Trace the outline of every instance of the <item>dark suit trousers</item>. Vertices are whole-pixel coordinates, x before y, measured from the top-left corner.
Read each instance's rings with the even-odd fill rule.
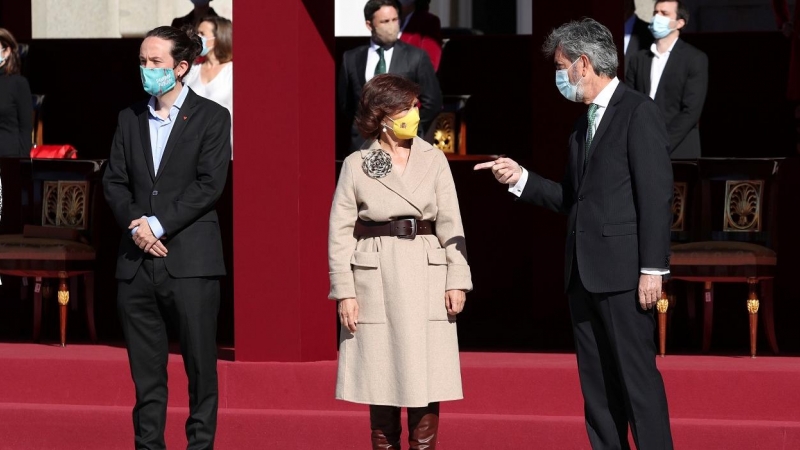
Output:
[[[216,341],[217,319],[220,301],[219,280],[203,278],[173,278],[168,273],[163,259],[147,257],[143,262],[133,279],[118,282],[118,308],[127,346],[130,366],[136,392],[136,402],[133,413],[136,450],[156,450],[165,449],[164,433],[167,410],[167,366],[169,351],[168,347],[167,322],[174,322],[178,327],[181,351],[188,380],[190,415],[185,425],[189,449],[212,449],[214,445],[218,404],[217,357]]]
[[[637,448],[641,450],[669,450],[673,449],[667,403],[663,381],[655,363],[656,351],[654,340],[655,321],[653,310],[645,311],[638,305],[637,290],[598,294],[587,291],[581,281],[575,263],[568,294],[575,340],[580,382],[584,400],[586,426],[592,448],[596,450],[628,449],[628,426],[629,422]]]

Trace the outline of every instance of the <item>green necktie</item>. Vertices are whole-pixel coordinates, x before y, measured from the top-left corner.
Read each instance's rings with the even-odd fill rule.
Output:
[[[587,112],[588,120],[588,126],[586,135],[585,152],[584,167],[587,165],[589,157],[589,149],[593,140],[595,119],[598,105],[593,103],[589,107],[588,114]]]
[[[384,56],[384,52],[386,51],[382,48],[380,46],[377,50],[379,57],[379,61],[377,65],[375,70],[374,75],[378,75],[383,74],[387,72],[386,67],[386,62]]]

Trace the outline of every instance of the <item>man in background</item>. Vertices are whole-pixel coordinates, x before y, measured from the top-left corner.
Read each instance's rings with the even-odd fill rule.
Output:
[[[371,33],[371,43],[345,52],[337,82],[337,104],[340,116],[350,129],[350,151],[356,151],[364,142],[353,124],[363,86],[377,74],[391,73],[403,76],[420,85],[420,113],[421,119],[418,135],[423,136],[441,110],[442,98],[440,87],[432,64],[425,51],[398,40],[400,29],[400,7],[396,0],[370,0],[365,5],[364,12],[366,26]]]
[[[688,11],[680,0],[657,0],[655,4],[650,29],[656,41],[647,49],[641,50],[631,57],[626,72],[625,81],[628,86],[651,97],[660,108],[665,119],[669,136],[670,154],[671,159],[695,159],[701,157],[701,145],[699,131],[699,122],[708,88],[708,59],[705,53],[680,39],[680,30],[685,27],[689,19]]]

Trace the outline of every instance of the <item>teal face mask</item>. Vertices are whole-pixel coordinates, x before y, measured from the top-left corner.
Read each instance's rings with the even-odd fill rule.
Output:
[[[150,95],[158,97],[172,90],[176,85],[176,80],[173,69],[167,68],[147,68],[143,66],[140,66],[141,77],[144,90]]]

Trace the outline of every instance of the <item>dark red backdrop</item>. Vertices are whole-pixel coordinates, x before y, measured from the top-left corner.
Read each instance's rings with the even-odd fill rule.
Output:
[[[331,0],[304,1],[286,0],[278,2],[235,2],[237,69],[234,83],[236,148],[246,149],[235,153],[234,203],[235,331],[236,359],[244,361],[301,361],[334,359],[336,354],[336,320],[334,303],[325,304],[328,287],[326,254],[327,218],[334,185],[334,97],[335,73],[332,53],[334,4]]]

